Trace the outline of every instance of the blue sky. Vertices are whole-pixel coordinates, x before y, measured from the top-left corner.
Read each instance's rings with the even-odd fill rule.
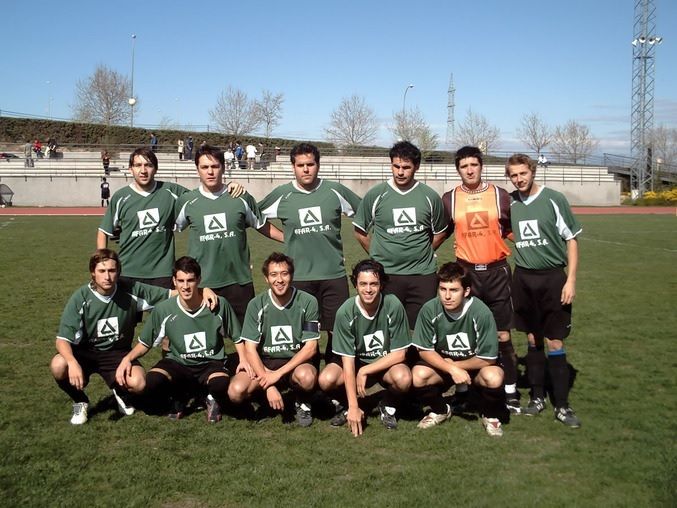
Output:
[[[64,119],[70,118],[76,81],[89,77],[99,63],[123,73],[131,73],[132,34],[136,34],[134,85],[140,104],[134,124],[156,125],[164,118],[183,125],[213,125],[208,114],[221,91],[231,84],[256,98],[265,89],[285,94],[284,117],[273,135],[303,139],[322,139],[331,112],[345,95],[363,95],[380,120],[379,142],[387,146],[394,139],[387,127],[395,111],[401,110],[404,91],[410,82],[416,86],[407,93],[407,107],[418,107],[444,143],[447,120],[447,95],[450,73],[454,74],[457,123],[471,107],[501,129],[500,150],[523,149],[515,133],[523,114],[536,111],[552,126],[574,119],[588,125],[600,142],[600,152],[626,154],[629,148],[634,0],[499,0],[339,1],[145,1],[31,1],[4,0],[0,36],[3,52],[0,74],[0,109]],[[677,128],[677,1],[657,0],[657,32],[665,41],[656,49],[655,122]]]

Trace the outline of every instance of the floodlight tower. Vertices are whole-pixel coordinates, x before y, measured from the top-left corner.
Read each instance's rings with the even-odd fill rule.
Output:
[[[655,47],[662,42],[662,37],[655,35],[656,23],[656,12],[654,0],[635,0],[635,6],[633,48],[631,130],[631,151],[635,161],[631,174],[630,186],[633,199],[641,197],[646,190],[651,187],[653,177],[652,170],[652,151],[650,138],[654,123]]]
[[[448,117],[447,121],[446,142],[449,146],[453,142],[454,132],[454,124],[455,94],[455,88],[453,82],[453,73],[451,73],[450,78],[448,92]]]

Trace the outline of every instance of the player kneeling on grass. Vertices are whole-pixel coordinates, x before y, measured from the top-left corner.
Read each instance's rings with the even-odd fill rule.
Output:
[[[490,436],[501,436],[503,432],[499,418],[505,411],[505,396],[503,392],[503,370],[496,365],[498,353],[498,341],[495,321],[489,308],[477,297],[470,297],[471,279],[459,263],[446,263],[438,271],[438,296],[426,303],[419,313],[414,332],[412,342],[419,349],[421,360],[412,370],[414,388],[421,390],[421,400],[430,406],[431,412],[420,421],[418,428],[427,428],[440,424],[451,417],[452,408],[444,402],[442,394],[455,383],[457,393],[467,393],[468,386],[473,383],[479,388],[481,399],[481,422]]]
[[[170,296],[170,290],[137,282],[118,282],[121,266],[117,253],[108,249],[98,249],[89,259],[91,281],[74,292],[63,311],[56,341],[57,354],[52,359],[50,369],[58,385],[73,401],[72,425],[84,424],[88,418],[87,414],[89,399],[83,390],[88,384],[91,374],[98,373],[112,390],[121,414],[130,416],[135,410],[129,401],[129,395],[142,393],[145,385],[145,374],[142,366],[137,362],[131,363],[121,378],[116,381],[116,369],[131,347],[138,312],[149,310]]]
[[[395,402],[399,395],[408,392],[411,386],[412,376],[410,369],[404,362],[406,351],[410,344],[407,316],[403,306],[395,295],[382,293],[387,280],[383,265],[376,261],[369,259],[359,262],[352,270],[351,281],[358,295],[350,298],[340,306],[336,314],[333,337],[333,352],[340,357],[340,364],[335,360],[328,364],[320,374],[319,382],[321,389],[331,394],[344,386],[347,400],[347,409],[335,399],[337,413],[331,422],[331,426],[341,426],[348,422],[354,436],[362,435],[364,414],[358,403],[358,398],[366,397],[366,389],[377,382],[386,388],[386,393],[379,405],[380,418],[386,429],[395,429],[397,425]]]
[[[179,295],[157,306],[144,327],[138,343],[121,362],[116,373],[117,382],[123,384],[137,359],[146,354],[153,345],[159,345],[164,337],[168,339],[169,351],[166,357],[162,359],[148,372],[144,396],[155,405],[172,402],[169,416],[174,419],[181,418],[184,405],[196,384],[207,387],[207,421],[218,422],[221,418],[221,408],[227,404],[227,393],[229,382],[229,374],[224,365],[225,354],[224,337],[239,337],[240,326],[232,308],[223,297],[217,297],[217,305],[211,310],[203,299],[204,290],[199,288],[202,268],[194,258],[184,256],[176,261],[173,268],[173,283]],[[244,347],[236,342],[235,346],[243,359]],[[248,370],[247,364],[240,364],[239,369]]]
[[[259,390],[265,391],[269,407],[276,411],[284,411],[284,403],[281,392],[289,386],[295,394],[296,422],[303,427],[311,426],[313,419],[309,400],[317,383],[317,368],[311,363],[318,351],[319,329],[317,300],[311,295],[292,286],[294,267],[293,259],[283,254],[274,251],[263,263],[262,271],[269,289],[258,295],[248,303],[241,335],[243,340],[246,357],[254,372],[253,376],[248,372],[240,372],[233,379],[229,389],[229,397],[233,403],[242,403]]]

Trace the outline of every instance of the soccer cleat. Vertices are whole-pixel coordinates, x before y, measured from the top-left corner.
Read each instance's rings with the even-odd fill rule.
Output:
[[[296,412],[295,417],[297,424],[301,427],[308,427],[312,424],[313,420],[310,404],[295,402],[295,408]]]
[[[80,403],[73,403],[72,412],[70,423],[74,425],[81,425],[87,422],[88,418],[87,412],[88,408],[88,403],[82,402]]]
[[[503,436],[503,431],[501,423],[498,418],[488,418],[483,416],[481,419],[481,422],[487,433],[491,436],[495,437],[499,437]]]
[[[555,419],[561,422],[565,425],[571,428],[580,428],[582,424],[571,407],[565,406],[565,407],[554,408],[554,415]]]
[[[396,411],[395,407],[387,406],[381,400],[378,405],[379,415],[380,413],[380,419],[386,429],[391,430],[396,429],[398,424],[397,420],[395,416]]]
[[[438,414],[433,412],[428,413],[418,424],[418,428],[425,429],[438,425],[451,418],[452,414],[451,408],[447,403],[447,412],[442,414]]]
[[[135,411],[134,407],[126,403],[124,399],[117,393],[115,389],[113,389],[112,392],[117,404],[119,412],[124,416],[129,416],[133,415]]]
[[[206,409],[207,421],[210,423],[216,423],[220,421],[222,417],[220,405],[218,403],[211,395],[207,395],[206,404]]]
[[[544,411],[546,404],[545,399],[538,397],[531,399],[526,407],[522,409],[522,413],[530,416],[534,416]]]
[[[520,400],[514,396],[507,398],[506,403],[506,407],[510,414],[517,415],[522,414],[523,410],[520,404]]]

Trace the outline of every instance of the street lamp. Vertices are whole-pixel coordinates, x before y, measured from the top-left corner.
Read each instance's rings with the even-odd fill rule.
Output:
[[[51,114],[51,106],[53,98],[51,92],[51,81],[47,79],[46,83],[48,87],[48,119],[50,120],[52,119]]]
[[[134,67],[135,47],[136,35],[132,33],[132,50],[131,73],[131,92],[130,97],[128,100],[131,110],[131,120],[130,125],[133,129],[134,121],[134,106],[136,102],[134,95]]]
[[[403,97],[403,106],[402,108],[403,118],[405,114],[406,100],[407,93],[409,89],[414,88],[414,86],[413,84],[409,84],[405,89]]]

